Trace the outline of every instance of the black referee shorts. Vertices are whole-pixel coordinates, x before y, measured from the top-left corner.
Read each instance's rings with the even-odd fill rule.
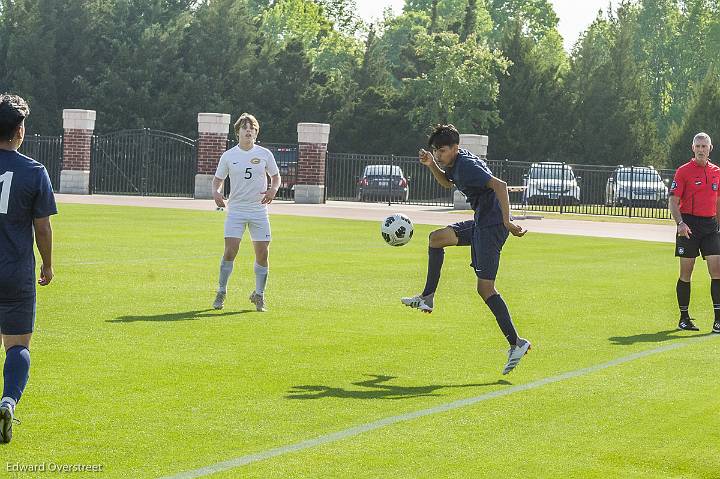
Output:
[[[689,227],[691,231],[690,238],[683,236],[676,236],[675,257],[695,258],[702,254],[703,258],[712,255],[720,255],[720,234],[718,231],[718,224],[715,217],[700,217],[691,215],[683,214],[683,220]]]

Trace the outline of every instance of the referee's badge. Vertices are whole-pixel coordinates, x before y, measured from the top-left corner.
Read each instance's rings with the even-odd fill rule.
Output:
[[[718,189],[718,185],[717,183],[713,183],[712,185],[712,189],[713,191],[717,191]]]
[[[260,163],[261,161],[261,160],[257,158],[254,158],[250,160],[251,163],[256,165]]]

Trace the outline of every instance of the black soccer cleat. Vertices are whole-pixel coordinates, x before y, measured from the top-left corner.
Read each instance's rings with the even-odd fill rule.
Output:
[[[681,318],[678,324],[678,329],[682,330],[691,331],[699,331],[699,329],[694,323],[692,319],[690,318],[683,319]]]
[[[713,333],[720,333],[720,319],[716,319],[714,322],[712,330]]]
[[[0,443],[9,443],[12,438],[12,428],[14,420],[14,412],[13,408],[10,404],[6,403],[2,403],[0,406]]]

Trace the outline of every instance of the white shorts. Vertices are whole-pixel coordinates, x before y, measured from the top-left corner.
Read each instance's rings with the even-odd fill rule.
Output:
[[[271,231],[269,219],[267,211],[254,213],[245,212],[229,213],[225,222],[224,237],[237,238],[242,238],[246,227],[249,230],[252,241],[271,241]]]

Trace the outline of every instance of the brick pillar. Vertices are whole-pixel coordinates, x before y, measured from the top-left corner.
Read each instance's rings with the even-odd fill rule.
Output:
[[[63,112],[63,126],[64,130],[63,145],[63,160],[60,179],[60,193],[81,194],[90,194],[90,173],[92,136],[94,131],[96,116],[96,110],[66,109]]]
[[[330,124],[310,123],[297,123],[299,149],[298,147],[298,171],[297,182],[295,186],[294,198],[296,203],[315,204],[324,203],[325,184],[325,165],[330,128]]]
[[[460,147],[468,150],[472,153],[483,159],[487,157],[488,136],[473,134],[460,134]],[[468,203],[466,198],[459,190],[455,189],[454,194],[454,209],[466,210],[471,209],[471,205]]]
[[[198,113],[197,168],[195,182],[194,198],[199,199],[207,199],[212,198],[212,182],[220,157],[227,149],[227,143],[230,120],[230,114],[214,113]]]

